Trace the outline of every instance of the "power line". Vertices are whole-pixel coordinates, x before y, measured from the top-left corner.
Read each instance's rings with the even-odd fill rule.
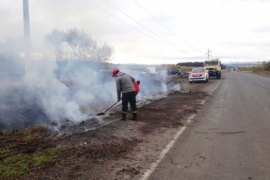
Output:
[[[174,47],[175,48],[176,48],[181,51],[183,51],[183,50],[178,48],[177,46],[162,38],[157,34],[148,28],[143,25],[135,19],[127,14],[117,7],[115,6],[111,3],[106,0],[102,0],[105,2],[122,13],[123,14],[138,24],[143,28],[150,32],[151,33],[158,37],[166,43]]]
[[[137,5],[143,9],[145,11],[154,19],[162,26],[166,29],[172,34],[178,38],[178,39],[182,41],[191,48],[202,53],[204,53],[198,49],[194,47],[190,44],[186,42],[186,41],[181,38],[176,34],[172,31],[166,26],[162,23],[155,17],[145,8],[136,0],[134,0]]]
[[[127,23],[121,19],[109,12],[100,7],[94,3],[90,1],[87,0],[85,1],[91,4],[97,8],[103,11],[108,14],[117,19],[128,26],[137,31],[143,34],[149,38],[161,44],[163,44],[162,42],[155,39],[142,31],[141,31],[135,27]]]

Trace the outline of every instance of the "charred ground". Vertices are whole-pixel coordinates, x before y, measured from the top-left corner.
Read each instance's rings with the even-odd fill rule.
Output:
[[[77,125],[72,125],[64,127],[58,132],[52,132],[40,126],[36,126],[19,131],[9,132],[1,131],[0,138],[0,179],[138,179],[159,154],[178,129],[186,123],[187,118],[190,114],[194,114],[201,105],[200,101],[208,95],[195,89],[183,92],[174,92],[170,94],[165,98],[154,101],[139,108],[139,119],[137,122],[129,120],[125,121],[119,121],[120,115],[117,111],[113,111],[108,115],[104,117],[85,121]],[[195,86],[204,86],[204,84],[199,84]]]

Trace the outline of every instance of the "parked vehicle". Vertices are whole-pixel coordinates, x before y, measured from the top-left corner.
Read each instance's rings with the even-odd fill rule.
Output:
[[[209,78],[208,70],[204,67],[196,67],[198,68],[193,68],[189,75],[189,81],[190,83],[197,82],[203,82],[207,83]]]
[[[215,78],[220,79],[221,77],[221,63],[219,59],[214,59],[206,61],[205,62],[205,68],[208,70],[210,78],[211,77],[217,77]]]
[[[178,76],[182,75],[182,71],[179,69],[168,69],[167,72],[168,75],[178,75]]]

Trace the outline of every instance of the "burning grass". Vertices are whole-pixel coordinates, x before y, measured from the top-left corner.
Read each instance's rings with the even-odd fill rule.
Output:
[[[32,173],[35,171],[55,163],[65,150],[64,148],[54,147],[50,142],[48,136],[48,131],[41,126],[34,126],[21,131],[9,132],[3,131],[0,134],[0,142],[5,145],[0,147],[0,179],[16,179],[25,175],[31,172]]]

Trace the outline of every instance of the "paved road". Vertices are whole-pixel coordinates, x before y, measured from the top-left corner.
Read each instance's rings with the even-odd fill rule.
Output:
[[[228,72],[215,92],[207,99],[205,104],[189,127],[184,132],[169,152],[151,175],[149,179],[154,180],[164,180],[168,179],[187,180],[246,180],[250,179],[261,180],[270,180],[270,83],[270,79],[250,74],[239,72]]]

